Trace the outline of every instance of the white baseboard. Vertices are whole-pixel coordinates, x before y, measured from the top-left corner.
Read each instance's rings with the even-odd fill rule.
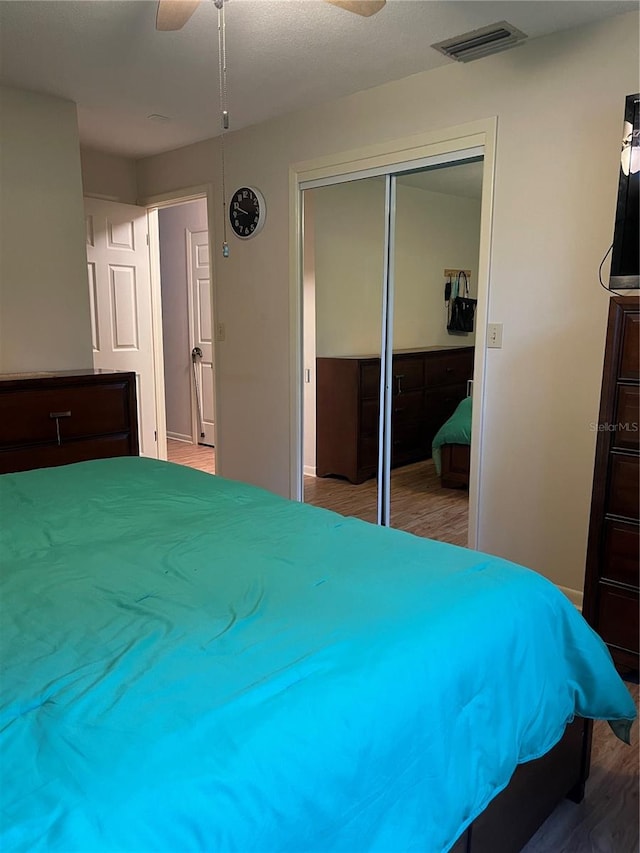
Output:
[[[582,611],[583,603],[583,592],[578,590],[573,589],[564,587],[560,585],[557,585],[560,590],[564,593],[579,611]]]
[[[167,430],[167,438],[172,440],[179,441],[184,443],[193,444],[192,436],[176,433]]]
[[[317,469],[316,466],[312,466],[304,465],[303,468],[303,474],[306,476],[311,476],[315,477]]]

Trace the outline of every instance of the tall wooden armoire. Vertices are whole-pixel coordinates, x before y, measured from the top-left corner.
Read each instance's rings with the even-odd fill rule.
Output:
[[[640,472],[640,296],[616,296],[611,299],[606,342],[600,407],[596,451],[586,569],[583,612],[589,622],[607,643],[616,664],[621,671],[638,669],[639,653],[639,597],[640,531],[639,522]]]

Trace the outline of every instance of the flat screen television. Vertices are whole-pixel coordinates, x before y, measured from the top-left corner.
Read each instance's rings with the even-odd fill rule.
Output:
[[[626,96],[621,156],[609,286],[611,290],[640,288],[640,272],[639,265],[640,249],[639,245],[640,225],[639,215],[640,191],[640,94]]]

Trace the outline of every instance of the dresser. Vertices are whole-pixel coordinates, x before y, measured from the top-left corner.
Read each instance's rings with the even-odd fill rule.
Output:
[[[639,584],[640,538],[639,534],[640,452],[640,298],[633,296],[611,298],[604,363],[600,408],[597,438],[585,581],[583,612],[588,621],[606,642],[618,667],[623,670],[637,670],[639,657]]]
[[[0,374],[0,474],[67,464],[94,459],[139,454],[135,373],[90,370],[25,374]]]
[[[371,356],[319,357],[316,361],[316,472],[318,476],[343,476],[353,483],[360,483],[376,474],[378,461],[378,433],[380,378],[380,358]],[[430,458],[432,438],[467,393],[467,381],[473,377],[473,347],[432,347],[421,349],[395,351],[392,358],[392,468]]]

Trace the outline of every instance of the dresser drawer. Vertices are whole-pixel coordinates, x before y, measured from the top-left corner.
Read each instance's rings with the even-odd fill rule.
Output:
[[[103,458],[113,458],[132,454],[132,446],[129,434],[124,434],[66,442],[61,445],[42,445],[0,450],[0,474],[11,473],[47,467],[52,467]]]
[[[635,520],[639,519],[640,489],[640,474],[639,457],[612,453],[610,464],[610,481],[607,510],[609,514],[616,515]]]
[[[624,314],[623,328],[623,332],[620,363],[619,379],[625,380],[627,379],[636,380],[640,380],[640,312],[629,312]]]
[[[365,362],[361,364],[360,373],[360,394],[362,398],[373,398],[378,399],[380,394],[380,364],[378,360],[374,362]]]
[[[640,450],[640,386],[626,385],[618,385],[616,396],[616,419],[612,445],[616,449]]]
[[[421,357],[399,357],[397,356],[393,358],[392,371],[392,394],[399,395],[412,391],[423,388],[424,384],[424,359]]]
[[[425,415],[426,421],[430,428],[439,429],[453,413],[458,405],[464,398],[466,394],[466,384],[459,384],[431,390],[425,391]]]
[[[640,586],[640,528],[636,525],[625,522],[606,520],[604,526],[604,536],[601,566],[601,577],[606,579],[636,587]]]
[[[473,372],[473,350],[468,350],[459,353],[451,352],[433,355],[428,358],[425,365],[426,375],[425,379],[428,386],[463,383],[472,378]]]
[[[422,391],[414,391],[394,396],[391,403],[392,411],[392,422],[394,427],[413,422],[422,419],[424,414],[424,397]]]
[[[638,619],[639,600],[637,592],[629,591],[600,584],[599,595],[598,632],[603,639],[607,643],[635,653],[639,652]]]
[[[127,385],[124,381],[97,385],[81,385],[15,390],[0,394],[0,446],[13,446],[57,441],[55,414],[59,414],[58,420],[62,442],[82,437],[94,436],[129,431],[131,419],[126,392]]]
[[[391,437],[391,462],[392,466],[396,466],[422,458],[425,452],[425,432],[422,424],[405,425],[393,426]]]

